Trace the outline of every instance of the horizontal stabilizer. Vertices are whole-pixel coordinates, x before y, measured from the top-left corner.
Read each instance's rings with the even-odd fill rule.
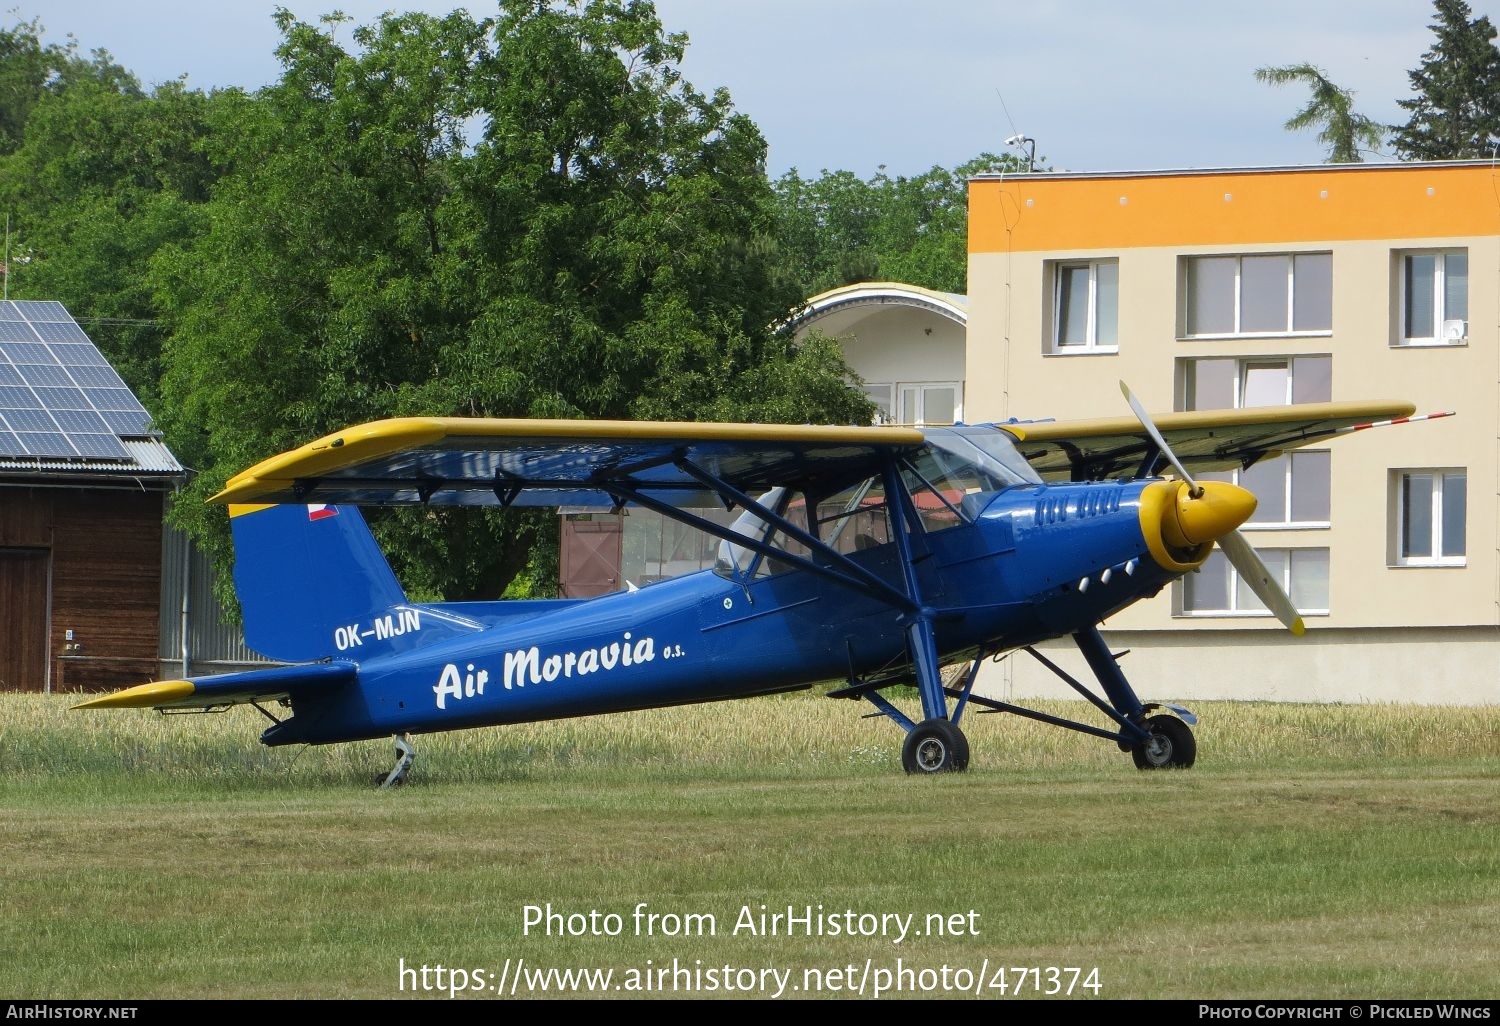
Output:
[[[108,708],[195,709],[286,698],[298,693],[329,690],[355,680],[358,671],[355,665],[343,662],[274,667],[187,679],[146,683],[74,704],[73,709]]]

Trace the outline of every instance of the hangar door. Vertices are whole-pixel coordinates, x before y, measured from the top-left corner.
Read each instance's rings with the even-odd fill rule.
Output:
[[[47,644],[49,592],[48,578],[50,552],[46,549],[0,549],[0,622],[8,626],[0,636],[0,690],[41,692],[46,689],[48,659]]]

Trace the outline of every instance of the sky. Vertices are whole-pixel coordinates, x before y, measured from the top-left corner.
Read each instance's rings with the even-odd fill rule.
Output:
[[[1304,85],[1270,86],[1254,79],[1258,67],[1311,63],[1355,97],[1354,110],[1379,123],[1401,123],[1407,117],[1396,102],[1412,96],[1409,77],[1434,41],[1432,0],[946,0],[655,0],[665,30],[689,36],[682,74],[701,91],[726,87],[737,109],[756,123],[769,145],[768,170],[774,178],[794,168],[805,178],[830,170],[912,176],[936,167],[953,168],[981,154],[1006,152],[1008,137],[1031,137],[1038,167],[1077,171],[1120,171],[1317,164],[1328,156],[1315,131],[1289,132],[1283,125],[1310,96]],[[282,0],[9,0],[5,25],[39,16],[48,42],[65,43],[70,33],[84,52],[102,47],[149,86],[183,77],[191,88],[260,87],[277,78],[275,8],[282,6],[309,23],[337,8],[364,25],[390,9],[443,14],[461,6],[482,18],[497,8],[485,0]],[[1500,0],[1469,0],[1473,14],[1500,23]]]

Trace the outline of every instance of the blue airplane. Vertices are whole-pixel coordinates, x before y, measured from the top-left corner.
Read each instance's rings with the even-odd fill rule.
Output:
[[[208,711],[251,702],[273,722],[260,737],[264,745],[323,744],[394,737],[397,763],[377,781],[391,787],[408,777],[416,734],[751,697],[838,681],[829,697],[867,700],[904,732],[903,767],[914,774],[964,770],[971,754],[960,721],[969,707],[1018,715],[1115,742],[1142,769],[1192,766],[1196,752],[1190,711],[1138,699],[1096,625],[1202,565],[1217,543],[1268,609],[1299,635],[1304,626],[1292,603],[1236,529],[1255,511],[1255,496],[1234,484],[1191,475],[1229,469],[1377,424],[1421,420],[1405,402],[1334,403],[1168,414],[1154,420],[1121,383],[1135,418],[925,428],[407,418],[358,425],[267,460],[231,479],[214,501],[228,505],[236,554],[234,577],[248,646],[283,666],[144,684],[82,702],[76,707]],[[366,526],[358,506],[405,503],[646,508],[721,538],[716,567],[589,599],[410,603]],[[1108,726],[1068,720],[973,693],[981,662],[1016,649],[1030,653],[1094,705]],[[1103,693],[1097,695],[1032,647],[1063,635],[1074,640]],[[885,691],[914,685],[921,712],[908,716]],[[740,513],[728,527],[704,513],[714,507]]]

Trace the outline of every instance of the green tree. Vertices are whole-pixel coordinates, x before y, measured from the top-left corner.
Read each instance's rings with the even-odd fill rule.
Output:
[[[952,170],[935,167],[914,177],[890,176],[882,169],[867,181],[847,171],[824,172],[818,179],[807,180],[794,168],[777,180],[777,231],[781,273],[800,300],[835,287],[865,281],[889,280],[949,292],[965,292],[967,264],[967,185],[973,175],[992,172],[1020,173],[1028,170],[1025,161],[1013,155],[984,154]]]
[[[24,107],[21,139],[0,160],[0,201],[10,221],[12,261],[9,290],[13,297],[56,299],[69,308],[149,408],[156,411],[161,331],[145,273],[151,258],[162,246],[191,236],[196,230],[195,209],[206,199],[216,170],[199,153],[209,98],[174,81],[145,93],[135,78],[98,49],[89,60],[77,57],[74,45],[42,47],[33,22],[0,35],[0,81],[18,100],[7,116]]]
[[[1305,83],[1312,92],[1306,105],[1284,123],[1289,132],[1318,128],[1318,140],[1328,148],[1327,163],[1362,163],[1364,152],[1380,150],[1386,134],[1386,128],[1353,110],[1353,92],[1335,86],[1323,70],[1307,63],[1278,67],[1261,67],[1254,72],[1258,81],[1278,86],[1293,83]]]
[[[393,13],[353,30],[354,50],[339,46],[328,29],[280,12],[282,77],[255,95],[233,95],[212,107],[209,155],[224,171],[205,210],[206,230],[154,261],[151,281],[173,332],[165,352],[164,417],[172,446],[201,473],[172,514],[227,563],[222,512],[201,504],[232,474],[261,459],[352,423],[399,415],[867,421],[870,407],[825,348],[796,349],[770,329],[790,305],[775,276],[772,191],[764,170],[765,140],[722,91],[700,94],[678,72],[687,39],[663,32],[652,4],[641,0],[503,0],[494,19]],[[557,531],[555,515],[531,512],[415,509],[373,517],[399,575],[414,596],[463,599],[545,588]]]
[[[38,19],[27,22],[19,22],[13,27],[0,30],[0,154],[8,154],[19,147],[23,138],[25,124],[31,109],[66,62],[68,51],[54,44],[44,46],[41,40],[42,26]]]
[[[1405,124],[1394,127],[1392,140],[1398,156],[1411,161],[1492,157],[1500,140],[1500,50],[1495,45],[1496,29],[1487,16],[1472,19],[1470,6],[1463,0],[1435,0],[1436,22],[1429,25],[1437,38],[1424,54],[1420,66],[1408,73],[1414,96],[1397,104],[1410,115]]]
[[[139,84],[131,74],[114,62],[106,50],[96,49],[87,58],[79,56],[77,40],[70,38],[67,44],[43,43],[44,26],[38,18],[27,22],[19,21],[10,28],[0,28],[0,157],[20,148],[31,111],[44,96],[58,92],[79,81],[91,81],[114,92],[139,94]]]

